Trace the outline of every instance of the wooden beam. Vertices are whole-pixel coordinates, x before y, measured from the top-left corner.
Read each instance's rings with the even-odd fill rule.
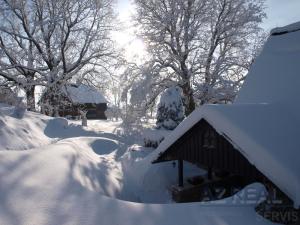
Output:
[[[178,161],[178,185],[179,187],[183,187],[183,161],[184,160],[180,159]]]

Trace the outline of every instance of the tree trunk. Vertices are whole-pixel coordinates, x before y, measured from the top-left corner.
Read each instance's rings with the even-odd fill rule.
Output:
[[[83,110],[79,110],[79,112],[81,116],[82,122],[82,126],[87,127],[88,126],[87,121],[87,111]]]
[[[35,111],[35,86],[33,86],[35,85],[31,86],[27,88],[26,88],[25,92],[26,91],[27,106],[27,110],[30,111]]]
[[[86,116],[82,116],[82,126],[87,127],[87,117]]]
[[[195,102],[193,96],[193,91],[191,87],[189,82],[188,81],[182,86],[183,94],[185,99],[184,103],[185,109],[185,116],[187,116],[192,113],[195,109]]]
[[[53,117],[60,117],[59,112],[58,106],[56,105],[52,108],[54,109],[53,113]]]
[[[25,113],[26,109],[26,107],[24,103],[23,104],[23,99],[22,97],[18,97],[18,101],[15,107],[13,114],[14,117],[18,119],[22,119]]]

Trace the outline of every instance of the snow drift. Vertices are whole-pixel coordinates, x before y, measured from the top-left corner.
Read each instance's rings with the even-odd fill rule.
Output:
[[[26,127],[28,133],[33,135],[31,144],[36,148],[25,151],[9,150],[0,151],[0,223],[7,225],[35,224],[44,225],[62,224],[79,225],[113,225],[122,224],[127,225],[142,224],[153,225],[161,224],[165,225],[184,224],[242,224],[271,224],[255,213],[254,203],[229,206],[227,202],[213,202],[209,204],[196,203],[178,204],[148,204],[131,202],[170,202],[170,196],[166,187],[176,180],[176,168],[170,163],[153,166],[147,156],[150,150],[142,147],[131,147],[125,152],[126,143],[113,134],[91,131],[101,128],[114,130],[103,120],[100,125],[94,124],[90,131],[82,129],[75,125],[69,124],[63,119],[55,119],[27,111],[23,120],[18,120],[9,116],[12,108],[1,105],[0,110],[1,114],[1,131],[5,130],[5,135],[0,134],[0,143],[5,148],[11,146],[23,148],[30,139],[30,135],[23,135],[19,130]],[[187,166],[185,173],[199,173],[194,168]],[[263,187],[255,185],[251,188],[259,189]],[[56,137],[50,137],[44,134],[51,134]],[[11,143],[14,137],[17,143]],[[94,135],[99,137],[86,137]]]

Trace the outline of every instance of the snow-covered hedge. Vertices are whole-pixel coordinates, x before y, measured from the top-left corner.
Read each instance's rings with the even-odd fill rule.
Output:
[[[162,129],[156,129],[154,130],[148,130],[144,131],[143,136],[144,147],[148,147],[157,148],[160,143],[164,140],[167,135],[169,135],[170,131]]]

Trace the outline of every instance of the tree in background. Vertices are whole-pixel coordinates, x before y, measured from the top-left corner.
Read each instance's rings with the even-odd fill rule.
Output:
[[[11,11],[7,9],[5,1],[0,1],[0,18],[2,22],[0,30],[0,46],[1,53],[0,58],[0,76],[6,80],[8,86],[15,86],[24,90],[26,95],[27,103],[27,110],[35,111],[35,92],[36,80],[35,82],[37,68],[36,67],[36,54],[34,45],[31,39],[24,38],[19,36],[24,34],[20,32],[21,28],[21,24],[16,23],[13,15]],[[1,32],[4,27],[9,32]],[[32,29],[31,32],[32,34],[36,32],[36,29]]]
[[[1,103],[5,103],[11,105],[17,105],[18,101],[19,100],[16,92],[12,90],[9,86],[5,85],[6,86],[2,86],[0,82],[0,101]]]
[[[162,73],[158,73],[158,69],[151,62],[140,65],[133,63],[129,63],[126,65],[126,69],[120,78],[121,80],[121,86],[122,92],[121,99],[123,103],[124,110],[123,120],[129,121],[130,120],[137,120],[143,118],[148,119],[150,111],[150,118],[152,113],[156,108],[157,99],[164,90],[169,87],[176,85],[176,84],[168,75],[168,73],[164,74],[167,76],[162,76]]]
[[[138,27],[138,33],[141,38],[144,39],[148,50],[152,58],[150,63],[162,78],[156,77],[160,86],[165,80],[168,84],[170,80],[177,83],[178,86],[182,88],[184,99],[185,115],[189,115],[195,109],[195,99],[198,104],[232,101],[239,86],[243,80],[256,53],[259,48],[253,48],[254,44],[262,44],[262,30],[259,26],[265,16],[263,0],[181,0],[177,1],[169,0],[135,0],[137,12],[135,17]]]
[[[156,124],[158,128],[164,128],[170,130],[171,130],[175,129],[180,122],[184,119],[184,109],[182,100],[181,95],[181,89],[178,87],[170,87],[163,92],[160,98],[160,101],[158,105],[157,114],[157,120]]]
[[[113,43],[109,36],[112,29],[114,16],[113,11],[113,0],[33,0],[29,1],[17,0],[2,0],[0,6],[0,15],[1,19],[0,34],[0,49],[6,54],[2,54],[4,57],[0,64],[0,76],[10,80],[25,90],[34,90],[35,85],[43,85],[51,94],[49,103],[53,108],[53,113],[55,116],[60,99],[57,98],[60,87],[75,76],[79,74],[83,76],[96,73],[101,69],[107,69],[107,67],[115,56]]]

